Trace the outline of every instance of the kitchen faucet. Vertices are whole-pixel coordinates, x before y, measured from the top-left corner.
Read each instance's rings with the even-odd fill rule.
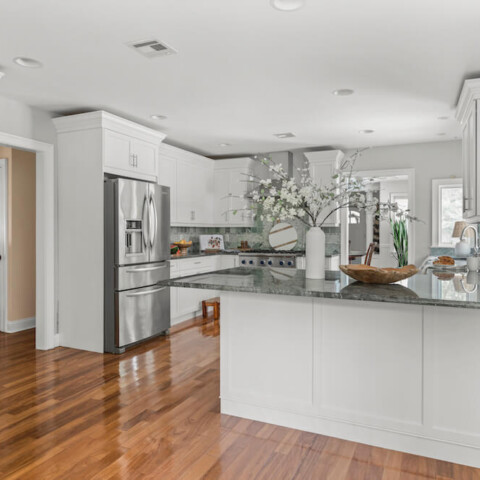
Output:
[[[462,241],[464,237],[465,232],[469,229],[472,229],[474,233],[474,253],[477,254],[478,254],[479,245],[478,244],[478,233],[477,228],[473,225],[470,224],[465,227],[464,228],[461,233],[460,237],[460,241]]]

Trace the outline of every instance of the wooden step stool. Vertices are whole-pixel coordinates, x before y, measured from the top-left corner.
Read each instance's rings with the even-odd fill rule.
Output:
[[[219,297],[215,297],[210,299],[202,301],[202,314],[203,318],[207,318],[208,314],[208,307],[213,307],[214,320],[218,320],[220,317],[220,299]]]

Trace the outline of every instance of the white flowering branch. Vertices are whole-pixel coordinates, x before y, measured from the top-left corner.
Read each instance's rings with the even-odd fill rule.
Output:
[[[401,211],[396,203],[388,202],[379,202],[377,198],[367,199],[365,192],[367,188],[367,180],[356,178],[354,174],[354,164],[364,150],[357,150],[353,155],[344,159],[339,168],[332,176],[329,183],[325,185],[318,185],[311,177],[308,167],[299,169],[299,179],[290,178],[281,165],[272,161],[270,157],[253,157],[265,165],[272,174],[272,178],[262,179],[251,175],[248,181],[255,186],[251,195],[252,201],[262,209],[261,218],[271,221],[297,219],[309,226],[323,226],[328,218],[336,212],[345,208],[354,208],[368,211],[382,216],[389,215],[402,215],[409,220],[419,220],[407,211]]]

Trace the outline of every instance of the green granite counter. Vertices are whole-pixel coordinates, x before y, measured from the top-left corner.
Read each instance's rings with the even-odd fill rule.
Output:
[[[478,274],[467,273],[447,274],[443,280],[430,271],[424,274],[418,274],[404,281],[389,285],[370,285],[357,282],[339,272],[326,272],[326,280],[313,280],[305,279],[305,270],[253,268],[239,267],[209,273],[165,281],[160,284],[166,286],[264,294],[292,296],[328,298],[380,302],[471,308],[480,308],[480,300],[477,288],[480,278]]]

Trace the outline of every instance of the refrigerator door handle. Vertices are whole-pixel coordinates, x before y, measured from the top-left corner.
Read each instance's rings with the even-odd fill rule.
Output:
[[[149,234],[149,228],[147,228],[147,224],[148,226],[150,222],[150,215],[148,201],[147,196],[145,196],[143,205],[142,218],[142,231],[144,247],[146,248],[148,247],[147,238]]]
[[[163,287],[157,289],[139,292],[131,293],[126,295],[127,297],[131,297],[148,295],[153,294],[164,290],[168,287]]]
[[[166,264],[152,267],[138,268],[126,270],[127,273],[133,273],[144,272],[153,271],[165,268],[168,266],[166,262],[164,263]]]
[[[158,226],[157,212],[156,210],[155,203],[153,195],[151,195],[150,200],[150,210],[149,215],[151,215],[151,222],[153,222],[153,227],[150,223],[150,245],[153,249],[156,239],[156,234]]]

